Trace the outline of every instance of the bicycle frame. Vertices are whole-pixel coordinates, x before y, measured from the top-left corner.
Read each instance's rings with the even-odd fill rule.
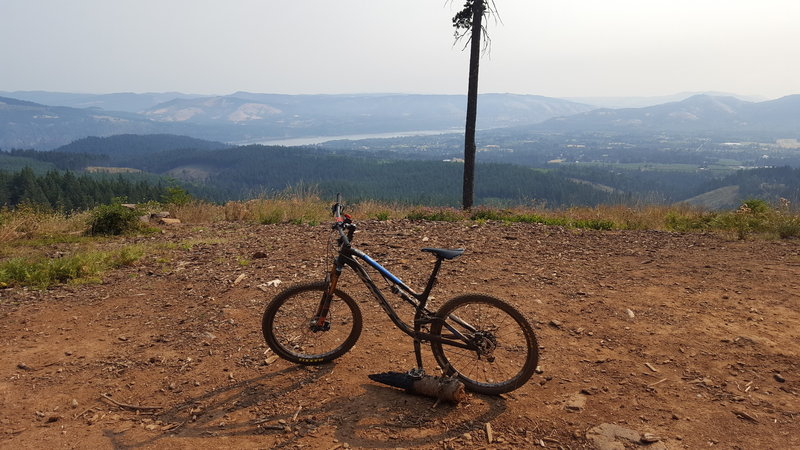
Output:
[[[413,338],[418,369],[422,370],[421,345],[422,341],[433,341],[452,346],[475,351],[479,350],[469,338],[446,322],[442,325],[453,335],[443,336],[422,332],[422,326],[440,319],[426,307],[430,294],[436,282],[436,277],[444,260],[438,256],[423,293],[417,293],[399,278],[363,252],[351,246],[341,245],[330,272],[326,276],[326,288],[316,316],[316,326],[323,327],[339,278],[345,266],[350,267],[369,290],[382,308],[397,327],[405,333]],[[416,309],[413,327],[402,320],[372,279],[367,271],[358,261],[359,259],[380,273],[391,285],[391,291]],[[476,332],[475,328],[451,313],[449,318],[471,332]]]

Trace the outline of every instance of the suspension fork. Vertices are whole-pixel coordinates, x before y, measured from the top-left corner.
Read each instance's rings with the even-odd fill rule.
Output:
[[[343,269],[343,264],[339,255],[334,260],[330,271],[326,274],[325,283],[325,288],[315,315],[313,319],[312,327],[319,329],[324,329],[329,312],[334,293],[336,289],[338,281]]]

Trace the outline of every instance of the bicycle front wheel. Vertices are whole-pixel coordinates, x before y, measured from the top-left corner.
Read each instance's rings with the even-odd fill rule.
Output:
[[[361,334],[362,324],[362,315],[355,301],[347,294],[337,289],[331,302],[329,311],[322,327],[317,325],[315,317],[325,290],[325,282],[317,282],[290,287],[277,295],[268,305],[262,318],[262,332],[269,347],[278,355],[283,358],[298,364],[311,365],[329,362],[343,355],[353,347]]]
[[[455,375],[463,382],[466,388],[474,392],[491,395],[497,395],[517,389],[530,379],[538,363],[538,344],[532,327],[522,314],[508,303],[493,297],[475,294],[468,294],[451,299],[441,306],[431,327],[431,334],[466,343],[471,349],[462,348],[435,341],[431,342],[433,355],[445,374],[449,376]]]

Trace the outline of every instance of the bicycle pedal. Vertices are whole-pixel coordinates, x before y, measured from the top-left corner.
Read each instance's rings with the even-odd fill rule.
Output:
[[[407,373],[407,375],[415,379],[422,379],[425,375],[425,370],[421,368],[411,368]]]

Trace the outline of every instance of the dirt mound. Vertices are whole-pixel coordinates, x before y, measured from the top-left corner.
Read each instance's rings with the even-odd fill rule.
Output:
[[[432,260],[420,247],[465,247],[465,256],[444,264],[434,304],[464,292],[481,292],[504,298],[519,307],[533,323],[539,340],[541,372],[522,388],[501,397],[473,395],[458,406],[441,404],[369,381],[367,374],[410,369],[415,364],[411,341],[392,325],[352,274],[345,274],[343,288],[358,300],[365,317],[364,332],[355,348],[334,364],[303,368],[272,357],[260,335],[260,319],[267,300],[291,283],[321,279],[330,255],[327,226],[218,224],[173,226],[156,236],[126,238],[132,243],[145,244],[152,252],[135,266],[107,274],[102,284],[58,287],[41,293],[17,288],[0,290],[0,448],[109,447],[187,448],[362,447],[475,448],[491,444],[497,448],[545,447],[552,448],[704,448],[800,448],[800,307],[800,245],[793,241],[731,241],[710,235],[651,232],[593,232],[525,224],[394,222],[363,222],[355,244],[416,287],[425,282]],[[429,350],[424,359],[430,373],[437,372]]]

